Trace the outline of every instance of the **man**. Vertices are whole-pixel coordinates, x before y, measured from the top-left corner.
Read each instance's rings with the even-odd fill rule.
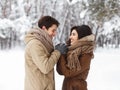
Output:
[[[40,28],[36,28],[32,29],[26,34],[25,39],[26,48],[25,49],[25,89],[23,90],[55,90],[54,70],[54,67],[58,60],[61,54],[62,54],[67,50],[65,45],[60,45],[60,47],[55,50],[54,49],[52,41],[52,38],[56,35],[56,31],[59,25],[59,22],[54,18],[50,16],[43,16],[38,22],[38,27]]]

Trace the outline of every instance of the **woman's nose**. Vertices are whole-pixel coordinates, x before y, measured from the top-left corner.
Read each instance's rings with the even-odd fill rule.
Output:
[[[68,38],[71,39],[73,37],[71,36]]]

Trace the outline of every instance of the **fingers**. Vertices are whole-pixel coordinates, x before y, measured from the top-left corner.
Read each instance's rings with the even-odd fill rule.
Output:
[[[56,47],[61,46],[59,47],[66,46],[66,44],[64,43],[60,43],[56,45]]]
[[[68,50],[67,45],[64,43],[59,43],[61,44],[57,44],[55,47],[55,49],[56,49],[62,53],[60,54],[66,54]]]

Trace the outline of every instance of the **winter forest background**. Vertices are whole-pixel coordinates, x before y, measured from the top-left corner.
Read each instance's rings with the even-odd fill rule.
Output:
[[[54,39],[55,43],[55,44],[59,42],[64,42],[68,39],[70,28],[75,25],[87,24],[91,27],[93,31],[96,36],[96,47],[106,47],[119,48],[120,46],[120,0],[0,0],[0,49],[8,49],[12,48],[16,46],[20,46],[24,47],[24,36],[28,30],[32,27],[35,27],[39,18],[45,15],[49,15],[55,17],[60,23],[58,30],[59,35]]]
[[[60,42],[65,42],[68,38],[70,30],[71,27],[76,25],[87,24],[91,27],[96,37],[96,48],[94,54],[94,59],[92,60],[90,72],[87,80],[88,82],[88,90],[120,90],[120,67],[119,69],[120,63],[120,0],[0,0],[0,90],[24,90],[24,77],[25,73],[24,70],[24,37],[27,32],[30,28],[35,27],[37,26],[37,22],[39,18],[45,15],[49,15],[52,16],[57,19],[60,23],[60,25],[58,29],[58,34],[59,35],[54,38],[54,44],[56,44]],[[63,76],[58,75],[56,71],[55,73],[56,85],[56,90],[61,90],[63,78]]]

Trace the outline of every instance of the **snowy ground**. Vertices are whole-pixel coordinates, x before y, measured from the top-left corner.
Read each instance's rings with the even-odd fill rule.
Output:
[[[91,67],[87,81],[88,81],[88,90],[120,90],[120,56],[120,49],[109,49],[105,48],[107,49],[99,49],[95,51],[95,56],[91,63]],[[25,90],[23,89],[24,85],[24,50],[23,50],[19,48],[15,48],[17,49],[2,51],[0,51],[0,90]],[[63,77],[63,76],[58,75],[55,71],[56,86],[56,90],[61,90],[62,83]]]

